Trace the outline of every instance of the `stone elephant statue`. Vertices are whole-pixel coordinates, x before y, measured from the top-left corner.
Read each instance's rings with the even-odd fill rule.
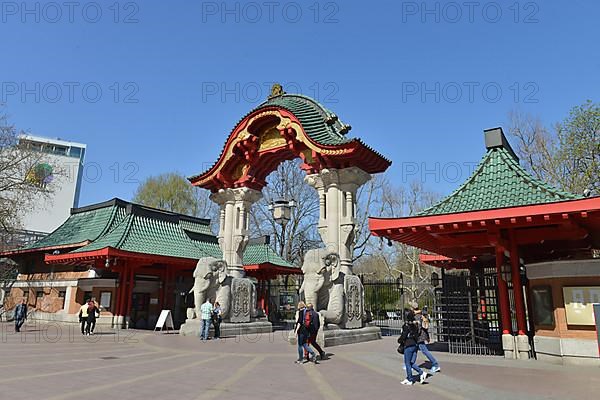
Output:
[[[231,291],[227,263],[223,260],[219,260],[213,257],[204,257],[199,260],[193,273],[194,285],[189,292],[194,294],[194,299],[196,318],[200,315],[200,306],[208,299],[214,299],[221,304],[222,311],[222,315],[224,319],[228,316],[231,302],[230,295]]]
[[[324,317],[325,323],[339,325],[343,323],[344,315],[344,275],[341,271],[341,267],[339,255],[326,249],[312,249],[307,252],[305,258],[302,268],[304,279],[300,291],[307,303],[312,303],[317,311]]]

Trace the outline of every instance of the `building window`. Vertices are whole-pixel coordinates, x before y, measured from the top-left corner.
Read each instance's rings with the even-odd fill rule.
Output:
[[[60,290],[58,293],[58,297],[61,298],[63,298],[63,300],[66,296],[66,290]]]
[[[71,147],[70,150],[70,157],[79,158],[81,157],[81,151],[82,149],[78,147]]]
[[[549,286],[532,287],[533,314],[535,326],[549,326],[554,327],[554,310],[551,287]]]
[[[110,292],[101,292],[100,297],[100,307],[105,310],[109,311],[111,307],[111,301],[112,293]]]
[[[37,290],[36,293],[36,298],[39,299],[43,298],[44,294],[44,291],[42,290]]]

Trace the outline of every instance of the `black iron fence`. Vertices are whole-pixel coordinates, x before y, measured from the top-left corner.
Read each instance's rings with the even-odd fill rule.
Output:
[[[428,312],[433,309],[436,300],[435,289],[429,282],[421,282],[417,283],[404,281],[403,277],[381,280],[360,276],[364,287],[365,301],[365,309],[367,316],[367,321],[379,326],[384,336],[391,335],[400,335],[404,319],[404,309],[409,307],[409,303],[414,301],[418,303],[421,309]]]

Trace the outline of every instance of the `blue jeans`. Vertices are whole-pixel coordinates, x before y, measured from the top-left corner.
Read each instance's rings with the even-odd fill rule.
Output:
[[[208,338],[211,321],[210,319],[202,319],[202,326],[201,333],[200,337],[205,340],[209,339]]]
[[[304,358],[304,353],[305,349],[312,357],[315,357],[315,354],[313,350],[309,347],[308,342],[308,335],[299,334],[297,339],[298,341],[298,361],[302,361]]]
[[[428,358],[432,365],[432,367],[439,367],[439,363],[438,362],[428,349],[427,345],[424,343],[419,343],[418,346],[418,350],[420,351]],[[412,363],[412,364],[416,364],[417,355],[416,351],[413,356]]]
[[[423,370],[417,366],[413,359],[416,360],[418,349],[416,345],[412,345],[405,348],[404,353],[404,360],[406,368],[407,379],[413,382],[412,369],[414,369],[419,375],[423,374]]]

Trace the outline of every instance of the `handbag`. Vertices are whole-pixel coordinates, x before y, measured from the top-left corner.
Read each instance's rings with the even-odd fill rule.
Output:
[[[404,354],[405,348],[404,343],[402,343],[398,346],[397,351],[400,354]]]
[[[397,341],[399,344],[398,349],[397,347],[397,352],[400,354],[404,354],[405,348],[405,343],[403,339],[402,341],[402,337],[399,337]]]

